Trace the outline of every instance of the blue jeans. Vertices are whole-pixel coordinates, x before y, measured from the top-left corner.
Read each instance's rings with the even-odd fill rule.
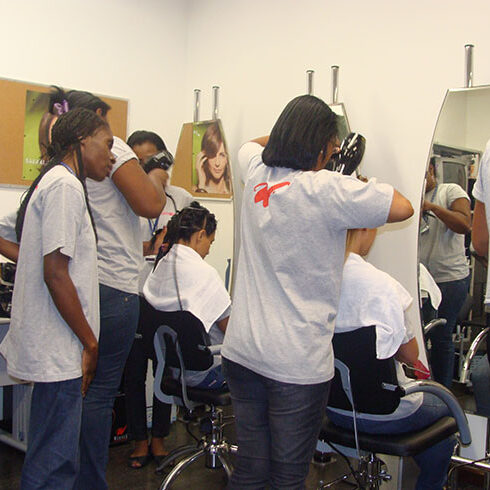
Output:
[[[474,358],[471,368],[471,378],[476,405],[476,413],[481,416],[490,417],[490,366],[488,360],[488,354],[486,354],[480,358]]]
[[[411,415],[401,419],[385,421],[376,421],[357,419],[358,431],[375,434],[398,434],[420,430],[434,423],[441,418],[450,414],[446,405],[432,394],[424,393],[422,405]],[[446,481],[449,464],[456,442],[455,437],[449,437],[415,456],[415,460],[420,469],[420,474],[417,481],[416,490],[441,490]],[[353,424],[352,417],[339,414],[328,410],[328,417],[334,424],[353,430]]]
[[[81,423],[82,404],[81,385],[82,377],[60,382],[35,383],[32,396],[27,450],[21,477],[21,490],[46,489],[57,489],[64,490],[72,489],[75,483],[79,467],[79,442]]]
[[[455,327],[458,314],[463,305],[467,295],[469,286],[470,276],[460,280],[439,283],[437,284],[441,291],[442,295],[442,300],[438,310],[438,317],[447,319],[447,325],[434,328],[427,336],[431,341],[430,363],[433,379],[450,389],[454,372],[455,347],[452,339],[452,335]]]
[[[126,293],[104,285],[100,285],[100,323],[99,354],[96,373],[94,378],[83,401],[81,438],[80,439],[80,473],[77,485],[78,489],[95,490],[108,489],[105,476],[108,458],[113,406],[121,381],[124,366],[134,339],[137,326],[139,311],[139,302],[138,295]]]
[[[330,382],[311,385],[302,385],[279,382],[260,375],[223,357],[222,363],[231,395],[235,417],[238,447],[238,452],[235,469],[228,485],[228,489],[262,489],[269,485],[271,489],[281,489],[296,490],[303,489],[312,456],[314,452],[329,394]]]

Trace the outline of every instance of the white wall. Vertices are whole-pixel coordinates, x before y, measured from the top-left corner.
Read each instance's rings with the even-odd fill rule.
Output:
[[[305,69],[316,69],[315,93],[330,101],[330,65],[340,64],[340,101],[345,103],[351,125],[368,139],[363,173],[392,183],[417,206],[420,196],[425,165],[437,116],[447,88],[463,85],[464,75],[464,43],[475,43],[475,84],[490,82],[490,64],[486,63],[490,49],[488,22],[490,6],[486,0],[476,0],[467,4],[454,0],[431,0],[401,3],[388,0],[353,0],[346,2],[327,0],[139,0],[84,0],[53,0],[49,2],[0,0],[0,58],[4,77],[49,84],[54,83],[130,99],[130,129],[145,127],[161,132],[174,150],[182,122],[192,117],[192,88],[203,88],[202,117],[211,112],[211,85],[221,85],[221,113],[233,159],[240,143],[252,137],[267,133],[287,101],[306,90]],[[371,255],[372,260],[396,276],[416,295],[416,242],[418,219],[416,215],[408,224],[388,227],[400,231],[381,234]],[[0,192],[0,207],[8,200],[6,192]]]
[[[179,133],[177,122],[183,119],[182,101],[184,93],[183,83],[186,58],[187,19],[188,5],[187,0],[83,0],[51,0],[45,3],[34,0],[0,0],[0,41],[1,77],[78,89],[129,99],[129,116],[128,133],[136,129],[151,129],[161,134],[174,150]],[[12,190],[0,190],[0,213],[17,208],[20,191]]]
[[[486,62],[490,49],[489,23],[490,3],[480,0],[465,4],[455,0],[435,0],[408,2],[385,0],[353,0],[346,2],[311,0],[230,0],[193,0],[190,16],[188,50],[189,58],[186,79],[188,94],[195,86],[207,90],[209,101],[202,104],[210,108],[210,87],[216,83],[222,85],[221,114],[232,155],[243,141],[268,132],[287,101],[306,91],[306,69],[315,69],[315,94],[329,102],[331,98],[331,64],[340,65],[340,101],[345,103],[351,127],[367,137],[367,148],[363,166],[364,173],[392,183],[409,198],[417,209],[417,215],[407,224],[386,227],[397,232],[380,233],[370,259],[401,280],[416,298],[416,244],[418,224],[418,208],[426,163],[436,119],[447,88],[463,85],[464,79],[464,43],[475,43],[475,84],[490,82],[490,65]],[[186,101],[189,113],[192,101],[190,97]],[[412,314],[414,319],[418,316],[415,308]]]

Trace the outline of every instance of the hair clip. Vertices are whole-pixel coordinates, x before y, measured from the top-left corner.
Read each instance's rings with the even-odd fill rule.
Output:
[[[64,98],[62,102],[63,103],[55,103],[53,106],[59,116],[69,111],[69,107],[68,103]]]

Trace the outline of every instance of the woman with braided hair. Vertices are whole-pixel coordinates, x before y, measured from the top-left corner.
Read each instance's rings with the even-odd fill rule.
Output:
[[[168,224],[164,243],[157,257],[155,267],[145,283],[143,293],[147,302],[156,310],[169,312],[181,310],[190,312],[201,321],[208,335],[211,345],[222,344],[231,308],[230,297],[217,271],[204,261],[214,240],[217,224],[214,214],[195,201],[191,205],[183,209],[172,217]],[[221,369],[221,358],[217,357],[213,366],[208,371],[200,372],[186,371],[186,381],[189,386],[207,389],[221,389],[225,382]],[[152,352],[155,322],[149,321],[143,322],[143,340],[148,350]],[[154,309],[142,306],[142,314],[153,314]]]
[[[98,354],[99,316],[96,234],[85,187],[85,177],[101,181],[111,172],[114,160],[111,150],[114,137],[107,123],[94,112],[80,108],[61,115],[52,128],[52,140],[48,152],[50,160],[28,190],[19,209],[16,226],[19,251],[10,327],[6,337],[0,346],[0,351],[7,360],[8,373],[17,378],[34,383],[31,408],[28,444],[21,480],[21,489],[48,488],[73,488],[78,473],[79,461],[79,445],[83,398],[87,393],[95,372]]]

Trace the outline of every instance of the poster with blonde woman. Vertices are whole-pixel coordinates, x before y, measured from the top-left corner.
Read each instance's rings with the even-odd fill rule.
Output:
[[[210,194],[210,197],[224,197],[228,198],[232,196],[232,189],[230,163],[221,125],[219,121],[208,121],[193,124],[193,135],[192,139],[193,151],[193,159],[192,192],[199,194]]]

